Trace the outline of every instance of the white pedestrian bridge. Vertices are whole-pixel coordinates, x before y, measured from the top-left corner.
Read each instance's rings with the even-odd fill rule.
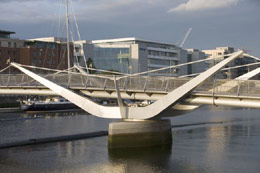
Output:
[[[229,63],[244,53],[243,51],[238,51],[223,60],[211,68],[194,77],[179,78],[177,77],[167,77],[143,75],[111,75],[91,74],[71,72],[42,73],[47,69],[42,69],[41,73],[36,73],[34,69],[15,63],[11,63],[11,66],[16,68],[23,72],[23,74],[0,74],[0,94],[17,95],[60,95],[84,110],[95,116],[104,118],[133,119],[142,120],[154,118],[177,116],[193,110],[204,104],[234,106],[245,107],[260,108],[260,81],[256,80],[248,80],[259,73],[260,69],[256,69],[235,79],[229,80],[214,79],[214,75]],[[95,102],[96,98],[112,98],[117,99],[117,105],[102,105]],[[144,100],[148,100],[150,104],[137,104]],[[127,100],[138,101],[138,103],[132,103],[126,102]]]

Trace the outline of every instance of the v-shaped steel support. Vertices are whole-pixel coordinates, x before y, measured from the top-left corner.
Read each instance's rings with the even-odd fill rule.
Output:
[[[129,119],[149,119],[159,115],[163,113],[167,108],[171,107],[176,104],[182,99],[186,97],[190,92],[209,78],[215,73],[217,72],[227,64],[245,52],[242,51],[238,51],[231,56],[222,61],[188,82],[174,90],[154,103],[148,106],[144,107],[125,107],[124,117],[122,117],[122,106],[120,111],[120,106],[114,107],[108,107],[100,105],[94,102],[89,99],[79,95],[42,77],[22,67],[16,63],[11,63],[11,65],[17,68],[34,79],[50,89],[56,93],[60,95],[89,113],[96,116],[106,118],[123,118],[127,117]]]

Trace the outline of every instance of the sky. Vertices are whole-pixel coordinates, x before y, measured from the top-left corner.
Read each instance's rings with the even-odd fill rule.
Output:
[[[165,42],[180,45],[190,27],[192,30],[183,47],[185,48],[206,49],[213,49],[216,47],[228,46],[247,50],[254,55],[260,57],[260,0],[141,0],[73,0],[70,4],[70,21],[73,31],[74,39],[77,40],[74,18],[72,14],[74,12],[79,28],[82,40],[92,40],[128,37],[135,37],[143,39]],[[0,30],[9,30],[17,33],[13,36],[23,39],[27,39],[52,36],[65,36],[65,9],[64,0],[0,0]]]

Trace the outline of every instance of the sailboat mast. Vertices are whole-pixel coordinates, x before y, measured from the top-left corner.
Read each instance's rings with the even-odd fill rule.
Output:
[[[70,63],[70,52],[69,37],[69,15],[68,4],[68,0],[66,0],[66,24],[67,38],[67,54],[68,64],[68,68],[69,70],[71,66]]]

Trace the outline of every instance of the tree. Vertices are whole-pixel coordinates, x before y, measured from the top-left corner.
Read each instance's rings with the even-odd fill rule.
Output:
[[[90,68],[95,68],[94,62],[93,62],[92,58],[89,57],[87,61],[87,67]],[[95,73],[95,71],[93,70],[89,70],[90,75],[91,74]]]

